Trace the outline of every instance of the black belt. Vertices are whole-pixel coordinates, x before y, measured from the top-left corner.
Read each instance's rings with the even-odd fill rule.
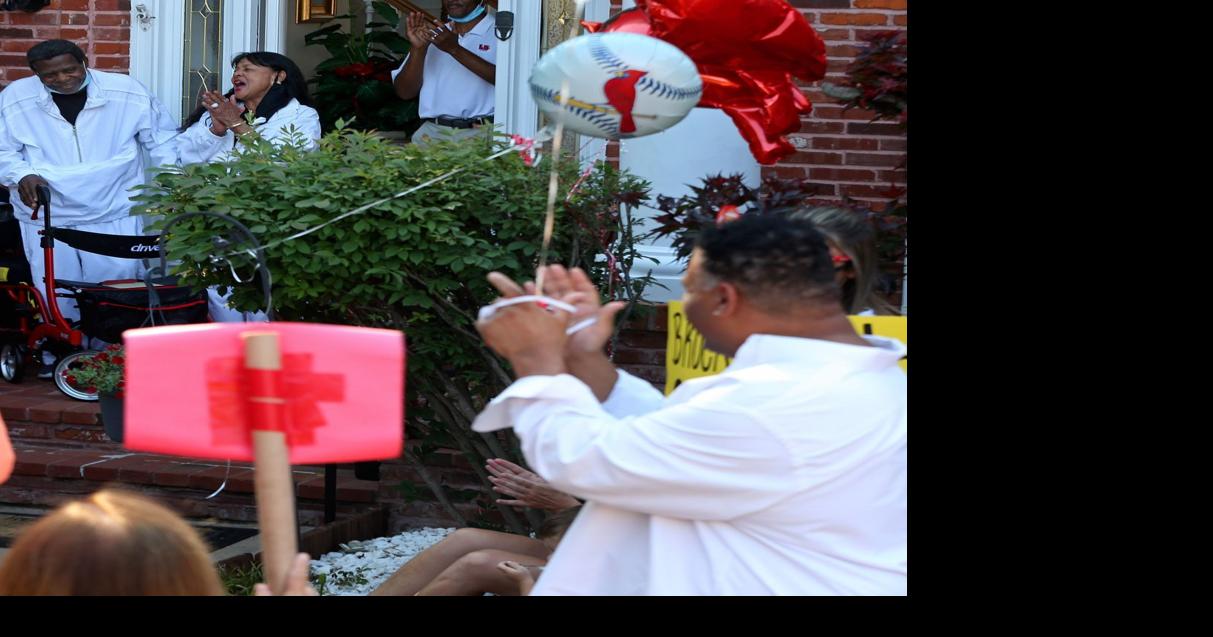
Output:
[[[421,122],[433,122],[441,126],[464,129],[468,129],[480,124],[487,123],[492,123],[494,120],[492,115],[469,118],[460,118],[445,116],[439,116],[435,118],[422,118]]]

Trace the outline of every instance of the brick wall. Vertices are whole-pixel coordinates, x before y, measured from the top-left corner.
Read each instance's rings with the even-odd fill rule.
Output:
[[[845,195],[868,203],[878,210],[892,196],[889,191],[906,185],[905,168],[897,169],[905,157],[906,136],[897,124],[885,121],[870,123],[874,112],[854,109],[846,112],[814,84],[800,86],[814,105],[812,113],[802,119],[801,132],[789,138],[799,151],[772,167],[764,167],[763,174],[791,178],[808,178],[820,185],[819,196],[824,199],[835,199]],[[788,0],[799,9],[825,42],[828,63],[825,81],[837,83],[845,78],[845,70],[864,43],[858,38],[866,32],[904,29],[907,24],[907,0]]]
[[[32,75],[25,58],[26,51],[34,44],[49,39],[61,38],[75,42],[86,52],[90,67],[100,70],[127,73],[129,69],[130,33],[130,0],[51,0],[50,4],[33,14],[20,11],[0,11],[0,89],[15,80]]]
[[[801,84],[801,88],[814,105],[811,115],[802,118],[802,130],[788,138],[798,150],[774,166],[763,166],[763,177],[808,178],[820,185],[817,194],[821,200],[836,200],[845,195],[867,203],[879,211],[892,196],[891,189],[905,187],[906,170],[896,168],[902,164],[906,149],[906,136],[897,124],[883,121],[872,123],[873,112],[853,109],[844,114],[836,101],[821,92],[817,83]],[[859,38],[864,32],[905,29],[907,24],[907,0],[787,0],[792,6],[798,8],[825,42],[828,62],[826,80],[836,83],[845,78],[845,72],[863,43]],[[618,143],[609,143],[607,149],[608,160],[618,166]],[[621,11],[621,1],[612,0],[612,15]]]

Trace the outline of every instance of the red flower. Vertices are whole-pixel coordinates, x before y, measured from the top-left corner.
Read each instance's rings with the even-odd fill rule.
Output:
[[[90,393],[95,393],[97,392],[97,388],[95,386],[91,386],[84,389],[85,392]]]
[[[94,358],[96,361],[103,362],[109,361],[109,355],[104,352],[96,354]]]
[[[115,355],[117,356],[113,357],[111,362],[115,364],[116,365],[123,365],[124,363],[124,357]]]
[[[366,77],[374,74],[376,70],[373,64],[367,63],[355,63],[340,67],[334,68],[334,73],[339,77],[345,78],[352,77]]]
[[[66,380],[69,384],[74,385],[75,385],[77,381],[75,377],[69,374],[65,374]]]

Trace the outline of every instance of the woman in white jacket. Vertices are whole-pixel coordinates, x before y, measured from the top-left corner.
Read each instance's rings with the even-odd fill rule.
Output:
[[[214,91],[203,92],[200,104],[183,125],[183,132],[177,139],[177,152],[182,164],[228,161],[239,148],[242,140],[257,136],[277,144],[289,143],[293,137],[304,149],[313,150],[321,136],[320,116],[313,107],[304,77],[296,64],[285,56],[270,52],[252,52],[239,54],[233,60],[232,90],[225,95]],[[227,306],[228,295],[220,295],[215,288],[210,288],[210,309],[213,320],[225,322],[265,321],[265,312],[244,313],[233,310]]]
[[[270,52],[251,52],[238,55],[233,60],[232,90],[222,96],[216,91],[204,92],[199,106],[185,122],[182,133],[178,138],[178,153],[182,163],[217,162],[228,160],[243,138],[253,135],[278,143],[289,140],[288,131],[292,127],[298,131],[305,148],[313,149],[321,136],[320,119],[309,94],[305,80],[297,65],[285,56]]]

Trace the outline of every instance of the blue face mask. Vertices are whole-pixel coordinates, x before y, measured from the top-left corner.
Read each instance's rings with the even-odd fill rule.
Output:
[[[462,24],[470,22],[476,19],[485,13],[485,8],[483,3],[481,3],[465,17],[461,18],[450,17],[450,20],[457,23]]]
[[[53,93],[63,95],[71,95],[76,94],[84,90],[91,82],[91,74],[86,70],[85,79],[76,90],[69,92],[64,92],[58,91],[48,86],[47,89]]]

